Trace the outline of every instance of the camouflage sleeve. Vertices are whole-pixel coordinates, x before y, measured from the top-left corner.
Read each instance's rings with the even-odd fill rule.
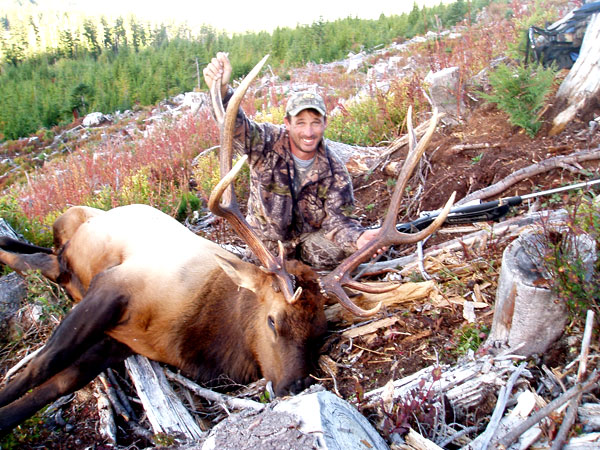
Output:
[[[351,253],[357,250],[356,243],[359,237],[365,229],[360,224],[354,213],[354,199],[351,180],[346,168],[342,162],[330,150],[328,153],[333,174],[333,179],[327,189],[325,207],[327,214],[322,226],[325,231],[327,236],[336,243],[347,253]]]

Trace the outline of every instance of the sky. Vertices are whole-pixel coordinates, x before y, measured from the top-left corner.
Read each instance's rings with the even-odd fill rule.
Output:
[[[142,20],[167,22],[173,20],[180,22],[186,21],[191,25],[209,24],[218,30],[238,33],[246,31],[272,31],[277,27],[293,27],[297,25],[311,24],[321,17],[326,21],[349,17],[356,17],[364,19],[377,19],[382,13],[387,16],[409,12],[413,6],[413,0],[257,0],[130,0],[36,0],[37,5],[68,11],[73,10],[83,11],[90,15],[125,16],[131,13]],[[417,6],[433,6],[441,2],[448,3],[452,0],[416,0]]]

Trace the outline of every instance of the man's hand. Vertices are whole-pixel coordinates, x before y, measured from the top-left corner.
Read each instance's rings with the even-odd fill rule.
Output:
[[[361,234],[357,240],[356,245],[359,250],[378,235],[381,229],[377,228],[375,229],[367,229]],[[377,250],[376,254],[372,255],[375,257],[381,254],[388,249],[385,247]]]
[[[207,85],[210,89],[216,79],[221,78],[221,92],[222,98],[226,95],[228,86],[232,73],[232,67],[227,54],[228,53],[218,52],[208,65],[203,70],[203,74]]]

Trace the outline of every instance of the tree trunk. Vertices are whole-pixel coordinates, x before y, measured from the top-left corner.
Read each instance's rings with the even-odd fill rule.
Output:
[[[579,57],[562,83],[556,95],[555,104],[559,112],[555,117],[549,135],[555,135],[563,131],[569,122],[575,118],[578,113],[584,113],[596,103],[600,94],[600,44],[600,14],[594,14],[590,20],[581,47]]]

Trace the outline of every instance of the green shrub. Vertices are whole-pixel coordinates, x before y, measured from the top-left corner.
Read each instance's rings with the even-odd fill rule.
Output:
[[[492,90],[491,95],[481,91],[480,96],[490,102],[496,104],[499,109],[508,114],[510,122],[514,125],[524,129],[530,137],[535,137],[541,126],[538,115],[554,83],[554,70],[550,68],[545,68],[541,66],[525,65],[510,66],[503,63],[490,73],[489,80]]]
[[[372,100],[367,100],[348,108],[345,113],[333,115],[328,118],[328,127],[325,136],[332,140],[342,142],[351,145],[371,145],[376,144],[371,136],[371,128],[369,127],[368,118],[377,115],[377,104]]]
[[[186,218],[195,211],[199,210],[201,205],[201,200],[197,196],[190,192],[185,192],[181,194],[181,200],[178,206],[176,215],[176,219],[181,222],[185,221]]]
[[[51,247],[53,242],[51,226],[58,214],[56,213],[50,215],[42,221],[34,218],[28,218],[20,206],[19,202],[15,197],[8,195],[0,196],[0,217],[7,221],[16,232],[24,237],[28,241],[37,245]]]
[[[591,309],[600,315],[600,196],[594,199],[584,196],[579,196],[576,201],[575,205],[570,207],[571,211],[564,227],[558,230],[552,227],[547,226],[542,229],[542,235],[545,245],[545,250],[542,256],[543,268],[547,275],[549,287],[567,307],[572,317],[585,317],[587,310]],[[595,241],[595,262],[591,272],[587,263],[588,255],[582,254],[579,250],[576,238],[585,233]]]

